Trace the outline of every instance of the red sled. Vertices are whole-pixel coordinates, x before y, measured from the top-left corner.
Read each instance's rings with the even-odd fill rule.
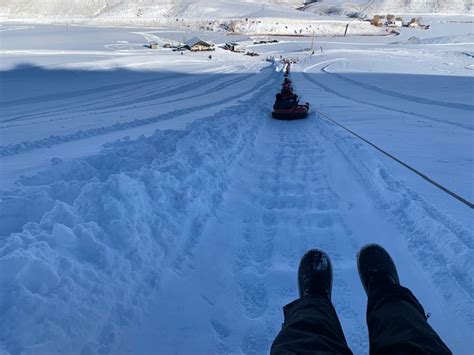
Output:
[[[272,112],[272,117],[276,119],[283,120],[292,120],[301,119],[307,117],[309,110],[309,103],[307,103],[303,105],[298,105],[292,108],[284,109],[274,109]]]

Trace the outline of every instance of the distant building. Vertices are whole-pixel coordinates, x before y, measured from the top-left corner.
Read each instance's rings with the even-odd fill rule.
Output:
[[[370,21],[371,24],[378,27],[384,27],[382,26],[393,27],[403,27],[403,19],[392,14],[382,15],[377,15],[376,13]]]
[[[224,48],[233,52],[236,52],[241,53],[245,52],[245,48],[240,45],[240,44],[233,42],[228,42],[230,43],[226,43]]]
[[[409,21],[408,26],[409,27],[416,28],[420,26],[420,20],[417,18],[413,18]]]
[[[156,41],[153,41],[149,42],[149,48],[152,49],[158,49],[159,47],[158,43]]]
[[[370,21],[373,26],[375,26],[379,27],[383,26],[383,22],[382,20],[384,16],[376,15],[374,15],[372,20]]]
[[[214,51],[215,49],[214,45],[210,43],[204,41],[196,37],[193,38],[185,42],[185,47],[191,51]]]
[[[392,19],[394,20],[387,21],[387,26],[390,27],[401,27],[403,26],[403,22],[402,20]]]

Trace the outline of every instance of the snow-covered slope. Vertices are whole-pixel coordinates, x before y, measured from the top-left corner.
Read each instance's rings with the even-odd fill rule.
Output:
[[[0,16],[10,18],[51,18],[55,19],[74,18],[123,18],[132,19],[156,17],[198,19],[247,18],[270,17],[304,17],[304,13],[294,10],[309,1],[299,0],[220,0],[214,1],[204,0],[53,0],[0,0]],[[308,13],[333,14],[339,15],[362,10],[369,13],[380,12],[411,13],[454,13],[465,14],[472,10],[472,2],[468,0],[369,0],[334,0],[336,1],[323,0],[312,3],[304,8]]]
[[[288,6],[295,7],[303,4],[302,0],[290,0],[286,1],[276,0],[257,1],[242,0],[238,1],[224,0],[215,1],[205,0],[140,0],[136,1],[126,0],[45,0],[1,0],[0,5],[3,14],[11,18],[20,17],[30,17],[35,18],[48,17],[52,18],[65,17],[75,18],[80,17],[90,18],[95,17],[153,17],[158,16],[188,18],[206,18],[210,19],[221,18],[233,18],[245,16],[254,17],[288,15]],[[276,4],[287,5],[282,7]]]
[[[361,11],[368,14],[383,13],[436,13],[459,14],[465,14],[472,13],[472,1],[468,0],[377,0],[318,0],[304,7],[305,11],[322,15],[345,15]]]
[[[452,13],[461,14],[472,13],[473,6],[471,0],[396,0],[382,0],[380,1],[374,1],[374,4],[370,6],[370,12],[387,12],[410,13]]]
[[[76,0],[72,2],[64,0],[34,1],[20,0],[0,0],[0,18],[19,20],[26,22],[61,22],[88,24],[113,25],[166,26],[186,29],[190,28],[194,29],[218,31],[227,31],[237,33],[275,35],[310,35],[316,30],[320,34],[332,35],[344,33],[345,24],[338,19],[323,22],[321,18],[310,13],[296,10],[304,1],[294,0],[287,1],[275,0],[260,1],[252,0],[220,0],[216,1],[204,0],[167,0],[163,1],[151,0],[132,1],[128,0],[115,0],[111,1],[99,0]],[[375,28],[366,22],[357,22],[351,28],[350,35],[357,34],[371,35],[380,33],[380,29]]]
[[[429,322],[456,355],[472,355],[474,323],[474,222],[472,210],[329,121],[328,116],[470,201],[474,201],[472,147],[474,127],[472,97],[472,43],[470,23],[437,23],[428,31],[405,29],[396,37],[313,38],[281,38],[277,44],[253,44],[242,36],[198,32],[216,43],[242,38],[261,57],[251,57],[217,48],[210,59],[207,54],[146,49],[143,37],[160,40],[191,38],[195,31],[162,29],[139,30],[135,28],[36,25],[2,25],[0,59],[0,277],[0,354],[245,354],[267,354],[283,320],[282,306],[297,298],[296,276],[299,259],[308,248],[322,248],[332,257],[334,268],[333,302],[354,355],[369,353],[366,319],[366,296],[357,274],[356,251],[367,242],[381,243],[394,256],[402,284],[410,288],[430,315]],[[284,80],[279,62],[272,66],[262,58],[280,56],[300,59],[291,69],[291,78],[302,101],[310,101],[312,114],[305,120],[286,122],[269,118],[274,96]],[[414,37],[418,37],[422,45],[388,43]],[[307,48],[313,44],[319,49],[312,56]],[[266,23],[281,22],[271,17]]]

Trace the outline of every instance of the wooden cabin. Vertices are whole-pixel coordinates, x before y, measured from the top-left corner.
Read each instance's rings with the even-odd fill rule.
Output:
[[[214,45],[210,43],[204,41],[196,37],[193,38],[185,42],[185,47],[191,51],[214,51],[215,49]]]

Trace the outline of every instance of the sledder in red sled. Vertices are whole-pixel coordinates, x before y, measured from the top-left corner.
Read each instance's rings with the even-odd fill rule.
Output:
[[[282,87],[280,94],[281,98],[284,99],[291,99],[295,96],[296,96],[293,91],[291,84],[283,84]]]
[[[272,117],[276,119],[287,120],[301,119],[306,117],[308,115],[309,107],[309,103],[305,103],[303,106],[299,104],[298,96],[292,93],[292,96],[284,97],[281,92],[276,95],[276,100],[273,106]]]

